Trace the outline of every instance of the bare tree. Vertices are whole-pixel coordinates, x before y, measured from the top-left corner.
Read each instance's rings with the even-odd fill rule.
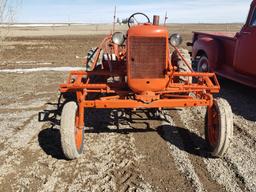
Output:
[[[0,27],[1,27],[0,32],[0,51],[2,56],[3,46],[4,41],[5,37],[4,32],[5,31],[3,27],[3,22],[4,24],[5,19],[4,19],[6,14],[7,4],[8,0],[0,0],[0,22],[1,26]]]
[[[6,38],[8,35],[10,27],[10,25],[14,22],[15,18],[16,11],[18,7],[21,3],[21,0],[12,1],[8,0],[0,0],[0,58],[2,61],[2,56],[4,49],[5,45],[4,45]]]

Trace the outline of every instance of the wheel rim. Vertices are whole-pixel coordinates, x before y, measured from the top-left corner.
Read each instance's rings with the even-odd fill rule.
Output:
[[[217,145],[219,134],[219,120],[218,111],[217,113],[216,107],[213,107],[211,115],[211,125],[209,125],[208,133],[208,137],[210,145],[213,147]]]
[[[201,60],[199,64],[199,71],[202,72],[208,72],[208,60],[204,58],[204,59]]]
[[[80,151],[83,143],[83,129],[79,129],[78,126],[79,128],[78,124],[79,126],[79,115],[77,111],[76,113],[75,124],[75,128],[74,132],[75,136],[75,141],[77,150]]]

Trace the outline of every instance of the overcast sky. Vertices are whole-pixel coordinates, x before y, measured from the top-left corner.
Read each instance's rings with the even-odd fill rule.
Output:
[[[135,0],[23,0],[22,4],[18,9],[16,19],[17,22],[68,22],[91,23],[107,23],[112,21],[115,4],[117,7],[117,16],[121,18],[125,18],[135,12],[143,12],[151,16],[157,14],[164,17],[166,11],[168,12],[169,22],[172,23],[193,23],[204,22],[209,23],[244,22],[247,16],[251,0],[171,0],[139,0],[141,1]]]

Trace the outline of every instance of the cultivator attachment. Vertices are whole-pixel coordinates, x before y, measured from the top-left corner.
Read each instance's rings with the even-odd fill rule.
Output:
[[[157,22],[153,24],[147,23],[140,23],[135,26],[131,26],[126,35],[119,32],[114,33],[104,39],[100,46],[92,51],[87,58],[86,65],[87,71],[71,71],[65,84],[60,85],[60,92],[63,94],[69,93],[75,98],[64,105],[61,120],[61,134],[63,151],[67,158],[72,159],[77,158],[81,152],[83,145],[84,111],[89,108],[104,109],[130,109],[134,110],[143,109],[170,109],[178,107],[194,107],[205,106],[208,108],[207,113],[206,138],[211,148],[213,156],[221,156],[225,153],[230,141],[230,134],[226,134],[232,129],[231,122],[232,113],[229,105],[222,100],[214,100],[212,94],[219,92],[220,88],[218,81],[214,73],[198,73],[193,71],[191,65],[190,57],[187,52],[177,48],[181,41],[181,37],[175,33],[169,38],[168,31],[166,27],[159,26]],[[169,40],[175,52],[170,56]],[[224,109],[220,108],[222,103],[225,107]],[[130,18],[132,18],[141,13],[137,13]]]

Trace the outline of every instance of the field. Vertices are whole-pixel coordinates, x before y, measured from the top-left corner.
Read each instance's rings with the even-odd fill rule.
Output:
[[[111,26],[105,25],[71,26],[33,27],[11,27],[8,32],[8,37],[4,43],[4,49],[1,54],[0,67],[0,119],[1,123],[0,132],[0,191],[199,191],[231,191],[235,192],[244,191],[256,191],[256,90],[224,79],[220,80],[222,90],[216,97],[221,97],[227,99],[231,105],[234,113],[234,139],[231,147],[223,159],[211,158],[206,151],[204,139],[204,120],[205,112],[204,108],[183,109],[179,108],[163,112],[160,119],[146,120],[147,114],[141,112],[133,115],[132,123],[126,117],[121,118],[120,132],[113,124],[112,111],[102,110],[88,110],[86,118],[85,142],[85,149],[81,158],[71,161],[65,160],[61,150],[59,128],[59,116],[55,120],[56,124],[38,121],[38,113],[45,110],[55,110],[58,97],[58,85],[64,82],[68,74],[63,67],[82,67],[82,61],[88,49],[97,46],[103,36],[111,31]],[[170,32],[180,32],[186,41],[190,41],[192,31],[226,31],[235,32],[242,28],[240,24],[225,25],[189,24],[174,24],[169,26]],[[118,26],[120,30],[124,31],[126,26]],[[23,70],[35,68],[40,70],[36,71]],[[56,71],[50,71],[53,67]]]

